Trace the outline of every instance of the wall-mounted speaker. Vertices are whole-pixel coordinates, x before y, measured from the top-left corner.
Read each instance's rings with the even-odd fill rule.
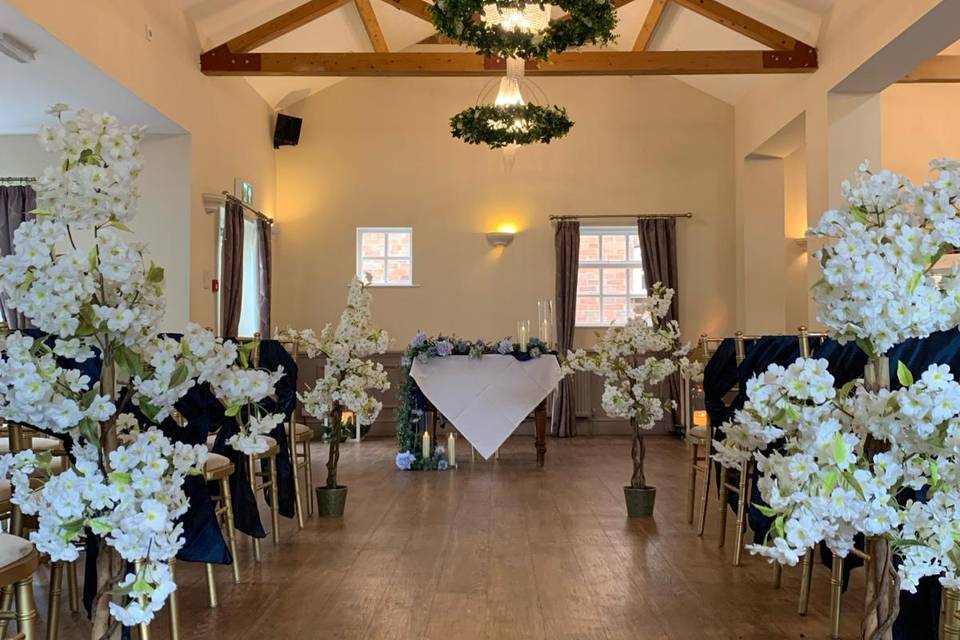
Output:
[[[274,148],[278,148],[285,145],[294,146],[298,144],[299,140],[302,123],[303,119],[278,113],[275,127],[274,138]]]

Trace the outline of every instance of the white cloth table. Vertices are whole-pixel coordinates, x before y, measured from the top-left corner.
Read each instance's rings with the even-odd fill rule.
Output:
[[[485,459],[489,459],[530,413],[538,408],[550,392],[554,390],[563,376],[556,355],[545,355],[522,362],[511,355],[484,355],[480,359],[463,356],[434,357],[425,362],[415,361],[411,370],[411,375],[429,401],[445,416]],[[538,462],[542,464],[545,441],[546,418],[545,407],[540,407],[537,417],[537,440]]]

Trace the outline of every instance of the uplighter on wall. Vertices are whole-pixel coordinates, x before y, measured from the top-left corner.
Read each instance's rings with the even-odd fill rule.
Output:
[[[491,246],[496,247],[504,247],[510,244],[513,240],[517,230],[516,225],[509,223],[499,225],[495,231],[487,233],[486,237]]]
[[[510,244],[514,238],[515,232],[498,231],[496,232],[490,232],[486,234],[486,237],[491,246],[496,247],[504,247]]]

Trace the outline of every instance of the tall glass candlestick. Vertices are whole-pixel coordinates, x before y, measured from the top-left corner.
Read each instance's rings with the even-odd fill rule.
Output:
[[[543,331],[544,311],[544,303],[538,300],[537,303],[537,329],[540,334],[539,336],[541,340],[544,339]]]

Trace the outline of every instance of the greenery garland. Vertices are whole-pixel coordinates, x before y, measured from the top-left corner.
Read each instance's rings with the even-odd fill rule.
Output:
[[[403,376],[396,418],[398,452],[395,465],[402,470],[444,470],[448,469],[445,455],[435,454],[429,458],[423,458],[421,444],[422,433],[426,426],[424,411],[425,399],[410,371],[415,360],[424,360],[435,357],[464,356],[479,358],[485,355],[521,355],[532,359],[551,352],[549,346],[538,338],[530,338],[525,352],[520,352],[520,345],[507,338],[497,342],[488,343],[482,340],[467,341],[452,337],[439,336],[431,339],[419,331],[400,359]],[[435,445],[443,445],[439,441]]]
[[[607,44],[614,39],[613,30],[617,21],[616,9],[611,0],[557,0],[551,3],[564,9],[568,15],[568,19],[551,21],[545,29],[537,33],[530,33],[519,30],[505,30],[498,26],[488,25],[482,20],[474,19],[478,15],[483,15],[484,5],[495,4],[499,10],[510,9],[522,10],[527,3],[520,0],[437,0],[430,8],[433,16],[433,22],[439,32],[461,44],[476,48],[480,53],[505,58],[513,57],[547,59],[550,53],[556,53],[586,44]],[[543,7],[545,3],[536,3]]]
[[[529,104],[499,106],[493,105],[479,105],[465,109],[451,118],[451,135],[470,144],[485,144],[495,149],[513,144],[524,145],[535,143],[549,143],[554,139],[566,135],[573,126],[573,122],[567,117],[565,108],[556,106],[546,107],[528,103]],[[517,126],[517,121],[523,121],[523,126]]]

